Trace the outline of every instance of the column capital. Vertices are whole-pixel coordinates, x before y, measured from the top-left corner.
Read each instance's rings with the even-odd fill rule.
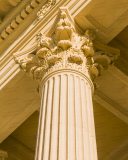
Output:
[[[94,46],[95,42],[94,40],[96,36],[93,30],[86,30],[84,34],[82,34],[83,32],[75,22],[71,16],[67,8],[65,7],[61,7],[58,13],[55,21],[53,25],[49,31],[45,35],[40,32],[36,37],[36,45],[32,47],[25,51],[14,53],[14,58],[16,63],[18,63],[23,70],[31,75],[35,79],[40,80],[48,74],[57,70],[64,69],[71,69],[79,71],[85,74],[93,81],[95,77],[99,76],[106,69],[117,59],[119,51],[111,47],[109,47],[98,42]]]

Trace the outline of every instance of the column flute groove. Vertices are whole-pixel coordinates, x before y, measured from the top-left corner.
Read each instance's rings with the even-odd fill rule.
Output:
[[[76,77],[74,75],[74,89],[75,103],[74,105],[75,109],[75,134],[76,148],[76,160],[78,159],[78,147],[77,134],[77,118],[76,114],[77,116],[76,105]]]
[[[81,85],[81,89],[82,103],[82,111],[83,125],[83,133],[84,137],[83,135],[84,149],[84,159],[87,160],[85,159],[89,160],[88,159],[90,160],[90,152],[91,154],[90,150],[89,137],[89,126],[88,122],[89,124],[88,120],[87,105],[87,100],[85,98],[87,95],[86,90],[85,88],[86,84],[85,80],[82,79]]]
[[[66,160],[68,160],[69,153],[68,148],[69,148],[68,144],[69,146],[69,137],[68,133],[69,129],[68,126],[69,128],[68,121],[69,117],[68,106],[68,94],[69,96],[68,92],[68,88],[69,76],[67,75],[66,74],[67,78],[67,90],[66,103],[66,110],[67,114],[66,112],[67,117],[67,121],[66,126],[67,132],[66,136],[67,142],[66,146],[67,144],[66,148],[67,146],[66,150],[67,150],[66,156],[67,154]]]
[[[52,100],[51,102],[52,98],[53,94],[52,94],[51,90],[53,90],[53,79],[52,79],[48,81],[48,87],[49,85],[48,89],[47,102],[47,112],[45,116],[45,123],[46,121],[45,127],[46,125],[44,132],[45,133],[41,133],[44,135],[43,140],[44,138],[43,145],[43,149],[42,160],[44,157],[44,159],[48,158],[49,154],[50,140],[50,127],[51,123],[52,111]]]
[[[46,103],[47,105],[47,101],[48,87],[48,83],[47,81],[44,95],[43,104],[43,108],[42,115],[43,113],[41,122],[43,122],[41,126],[40,133],[41,133],[40,135],[40,139],[39,143],[40,141],[39,146],[39,153],[41,153],[37,156],[39,156],[38,159],[41,160],[43,150],[44,144],[44,139],[45,125],[46,112],[47,108]]]
[[[42,115],[41,113],[39,116],[38,128],[37,137],[36,147],[37,145],[36,150],[35,160],[37,160],[38,156],[37,158],[38,154],[37,153],[39,149],[39,145],[40,139],[39,141],[40,138],[39,136],[40,134],[39,135],[40,131],[41,123]],[[43,100],[44,99],[45,85],[43,88],[43,92],[41,98]],[[40,107],[40,112],[42,113],[43,108],[41,107]],[[42,102],[41,100],[41,105],[42,106],[43,101]]]
[[[41,158],[44,154],[45,141],[46,131],[45,133],[46,127],[46,122],[47,124],[46,120],[47,116],[47,111],[48,107],[47,109],[48,100],[49,88],[49,80],[47,83],[47,88],[46,101],[45,105],[43,105],[45,109],[44,118],[43,122],[44,120],[44,128],[42,128],[43,131],[41,136],[42,138],[42,142],[40,145],[41,146],[42,143],[42,145],[42,151],[40,159],[43,159]]]
[[[57,146],[58,144],[57,151],[57,160],[59,160],[59,144],[60,138],[59,140],[60,128],[60,100],[61,86],[61,76],[59,75],[60,82],[59,83],[59,105],[58,118],[58,142]]]
[[[51,146],[52,132],[52,128],[53,130],[52,125],[53,111],[53,105],[54,91],[54,83],[55,79],[56,78],[52,77],[53,82],[52,91],[51,89],[52,95],[52,99],[50,100],[51,102],[51,115],[50,126],[49,130],[50,129],[49,143],[49,149],[48,160],[51,160]],[[45,158],[44,157],[44,159],[45,159]]]
[[[68,112],[69,116],[69,122],[68,120],[69,125],[68,123],[69,129],[69,141],[68,139],[69,146],[68,144],[69,150],[68,148],[69,152],[68,157],[69,159],[68,160],[74,159],[75,160],[76,158],[76,133],[75,135],[76,130],[75,127],[76,129],[75,125],[76,127],[75,122],[75,95],[74,80],[74,76],[73,74],[69,74],[69,82],[68,87],[69,85],[68,89],[69,97],[68,103],[69,109],[68,107],[69,113]]]
[[[91,105],[90,109],[91,111],[92,125],[92,126],[94,129],[92,130],[93,138],[93,159],[96,159],[97,158],[97,154],[96,149],[97,148],[96,145],[96,140],[95,127],[94,121],[94,117],[93,104],[92,99],[90,96],[90,101]],[[89,91],[92,96],[91,90],[91,88]]]
[[[84,125],[83,127],[83,121],[82,108],[82,97],[81,92],[82,88],[81,87],[82,79],[80,77],[79,85],[80,91],[79,95],[80,93],[80,107],[81,117],[80,115],[81,119],[81,133],[82,141],[81,139],[82,145],[82,156],[83,160],[84,160],[84,140],[83,133],[83,129]]]

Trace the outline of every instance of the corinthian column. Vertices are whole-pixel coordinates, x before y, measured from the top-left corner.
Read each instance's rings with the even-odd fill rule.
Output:
[[[116,59],[116,56],[97,49],[93,50],[93,42],[95,35],[92,30],[87,30],[84,35],[79,35],[74,21],[66,8],[60,8],[60,10],[54,25],[51,29],[47,34],[47,36],[41,34],[41,33],[37,35],[37,47],[34,52],[31,48],[32,53],[26,51],[25,54],[20,52],[14,54],[15,60],[20,66],[23,70],[29,73],[35,79],[40,80],[40,84],[38,89],[41,97],[41,102],[39,122],[36,150],[35,160],[97,160],[97,152],[95,132],[92,98],[94,90],[94,78],[100,75],[105,68],[106,70],[111,63]],[[103,45],[100,45],[103,50]],[[99,45],[97,48],[100,49]]]

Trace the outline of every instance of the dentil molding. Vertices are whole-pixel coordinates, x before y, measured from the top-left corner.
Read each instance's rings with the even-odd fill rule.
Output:
[[[12,21],[1,33],[0,38],[0,43],[2,43],[11,33],[12,35],[12,33],[23,20],[25,20],[25,19],[35,8],[36,7],[39,5],[42,0],[33,0],[25,7],[26,8],[22,10]],[[38,20],[42,19],[47,12],[53,7],[54,4],[55,6],[56,0],[48,0],[46,4],[44,5],[43,6],[41,10],[37,13]],[[15,6],[22,0],[8,0],[11,5]],[[2,21],[2,17],[0,17],[0,21]]]

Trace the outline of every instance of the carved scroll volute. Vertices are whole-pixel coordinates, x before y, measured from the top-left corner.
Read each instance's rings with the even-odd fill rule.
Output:
[[[87,30],[83,35],[79,34],[79,28],[76,28],[75,22],[74,21],[69,13],[68,9],[63,7],[61,7],[59,12],[57,18],[54,23],[52,29],[47,33],[48,37],[40,33],[36,36],[36,40],[37,44],[32,48],[32,47],[26,51],[22,51],[14,54],[15,60],[20,66],[24,71],[29,72],[31,76],[35,79],[41,79],[50,73],[55,71],[58,70],[67,68],[73,70],[78,70],[83,73],[87,76],[91,78],[93,82],[95,77],[100,76],[103,72],[103,70],[106,70],[115,61],[119,52],[119,50],[109,47],[98,42],[97,44],[94,40],[95,38],[95,33],[91,30]]]

